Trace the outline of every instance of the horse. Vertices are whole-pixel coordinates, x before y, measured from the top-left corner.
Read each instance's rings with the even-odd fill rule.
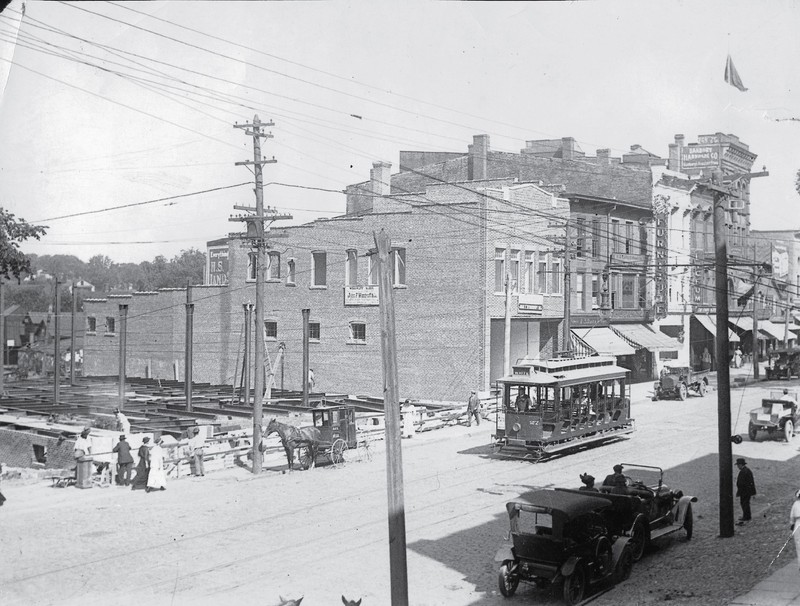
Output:
[[[353,600],[350,600],[346,599],[342,594],[342,601],[345,606],[360,606],[362,599],[360,599],[357,601]]]
[[[287,458],[289,470],[293,470],[294,454],[295,449],[302,447],[306,447],[309,451],[310,461],[309,468],[314,467],[321,439],[321,434],[318,428],[314,427],[305,427],[299,428],[278,422],[277,419],[271,419],[263,433],[264,439],[272,433],[278,433],[285,451]]]

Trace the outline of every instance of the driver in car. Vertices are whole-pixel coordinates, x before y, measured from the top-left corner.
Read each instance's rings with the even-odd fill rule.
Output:
[[[614,473],[607,475],[603,482],[603,486],[610,487],[612,488],[612,492],[617,493],[626,493],[625,487],[626,485],[626,479],[622,472],[624,467],[620,464],[615,464],[613,468]]]

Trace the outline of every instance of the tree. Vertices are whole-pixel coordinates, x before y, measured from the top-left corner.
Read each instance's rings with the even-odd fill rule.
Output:
[[[796,192],[797,191],[799,195],[800,193],[800,170],[799,168],[796,174],[795,185]]]
[[[46,233],[46,227],[29,224],[25,220],[16,218],[13,214],[0,207],[0,275],[8,281],[12,276],[19,281],[22,274],[31,272],[31,260],[20,251],[20,244],[31,238],[38,240]]]

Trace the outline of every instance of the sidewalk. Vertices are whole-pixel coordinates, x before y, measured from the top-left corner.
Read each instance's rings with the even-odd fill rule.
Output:
[[[772,568],[775,572],[757,584],[748,592],[736,598],[730,602],[730,606],[786,606],[791,605],[800,606],[800,575],[796,559],[793,553],[792,544],[786,547],[790,552],[791,562],[779,568]]]

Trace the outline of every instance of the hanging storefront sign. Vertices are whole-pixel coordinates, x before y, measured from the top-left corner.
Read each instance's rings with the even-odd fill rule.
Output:
[[[655,289],[654,304],[655,319],[664,319],[668,314],[668,297],[669,293],[668,278],[668,244],[669,196],[659,195],[654,196],[653,206],[655,222],[655,234],[654,259],[655,263],[654,280]]]
[[[520,314],[531,315],[543,315],[544,297],[540,294],[520,294],[518,301],[518,310]]]

